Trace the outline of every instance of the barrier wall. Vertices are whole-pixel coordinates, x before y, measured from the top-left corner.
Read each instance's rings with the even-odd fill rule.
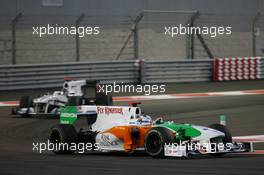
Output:
[[[56,87],[60,87],[64,80],[64,77],[71,77],[75,79],[98,80],[103,84],[114,83],[131,83],[135,84],[168,83],[191,82],[197,82],[217,80],[218,81],[229,80],[260,79],[264,78],[264,59],[259,57],[254,58],[237,58],[215,59],[215,61],[211,59],[197,60],[137,60],[109,61],[87,62],[77,62],[58,64],[42,64],[18,65],[0,66],[0,90],[32,89],[37,88]]]
[[[208,81],[212,80],[213,66],[213,60],[209,59],[208,59],[203,60],[168,60],[166,61],[162,60],[158,61],[150,60],[145,62],[145,70],[143,70],[143,75],[144,77],[142,78],[144,83],[163,83],[184,82],[195,82]]]
[[[121,82],[128,83],[133,83],[138,81],[137,79],[138,77],[134,60],[131,61],[114,61],[108,62],[104,61],[96,62],[88,62],[56,64],[43,64],[8,66],[0,66],[0,90],[28,89],[38,88],[55,87],[59,87],[62,85],[64,77],[71,77],[76,79],[99,80],[102,84],[114,82],[121,83]]]

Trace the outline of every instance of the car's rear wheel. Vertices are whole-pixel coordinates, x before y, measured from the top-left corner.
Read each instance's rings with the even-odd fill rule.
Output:
[[[112,95],[110,94],[106,95],[105,93],[97,93],[96,96],[96,105],[111,106],[113,105]]]
[[[53,152],[56,154],[70,154],[75,152],[77,150],[71,150],[70,147],[73,144],[77,144],[78,140],[78,135],[74,126],[65,124],[59,124],[59,125],[52,127],[51,132],[49,138],[50,142],[53,143],[54,147]]]
[[[69,97],[68,102],[68,106],[77,106],[81,105],[81,97],[77,96],[71,96],[73,97]]]

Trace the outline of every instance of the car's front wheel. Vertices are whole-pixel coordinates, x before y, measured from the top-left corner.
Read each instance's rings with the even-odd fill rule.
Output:
[[[151,128],[145,137],[145,150],[147,154],[155,158],[163,157],[164,155],[164,150],[165,144],[170,144],[174,142],[174,140],[173,136],[168,133],[165,128]]]
[[[28,112],[30,108],[31,106],[32,108],[33,101],[31,97],[29,96],[23,96],[20,98],[19,105],[19,109],[26,108],[27,108],[27,113],[23,114],[20,115],[23,117],[30,117],[30,113],[29,115]],[[14,113],[16,113],[15,109],[12,113],[16,114]]]
[[[227,127],[223,125],[217,123],[209,125],[210,128],[217,130],[224,133],[225,135],[225,136],[221,138],[217,138],[212,141],[215,142],[217,144],[219,143],[219,139],[221,139],[221,142],[224,144],[232,143],[232,137],[231,133]],[[225,153],[221,153],[222,152],[218,153],[215,153],[209,154],[216,157],[220,157],[224,155],[225,155]]]
[[[209,127],[213,129],[217,130],[224,133],[225,135],[225,137],[223,139],[223,143],[232,143],[232,137],[231,133],[227,127],[223,125],[216,123],[215,124],[211,124]]]

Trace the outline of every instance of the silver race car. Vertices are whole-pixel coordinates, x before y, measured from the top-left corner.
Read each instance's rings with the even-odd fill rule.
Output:
[[[103,105],[107,106],[112,105],[112,95],[106,95],[103,93],[98,93],[97,90],[99,83],[98,81],[74,80],[70,81],[65,81],[61,91],[56,91],[51,94],[48,93],[42,96],[33,99],[29,96],[22,96],[19,103],[19,107],[13,108],[12,110],[12,114],[17,115],[24,117],[38,115],[47,115],[58,116],[60,112],[59,108],[69,105],[73,106],[82,105]]]

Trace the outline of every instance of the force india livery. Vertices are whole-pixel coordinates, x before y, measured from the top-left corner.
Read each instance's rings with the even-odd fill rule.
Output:
[[[188,124],[180,124],[169,121],[163,121],[162,117],[153,121],[151,117],[143,113],[137,103],[132,103],[131,106],[112,106],[112,96],[97,92],[98,81],[74,80],[65,80],[61,91],[55,91],[54,93],[41,96],[32,100],[28,95],[21,98],[19,107],[12,110],[12,113],[24,116],[49,115],[56,116],[60,116],[60,124],[52,128],[49,137],[49,141],[60,146],[52,151],[59,154],[76,152],[65,145],[84,143],[90,143],[94,145],[94,150],[104,152],[119,151],[129,153],[136,151],[144,151],[149,155],[153,157],[171,156],[180,157],[201,154],[209,154],[217,156],[227,153],[252,151],[252,146],[248,143],[232,143],[232,137],[230,132],[224,125],[216,124],[206,127]],[[77,133],[77,122],[78,118],[86,118],[87,121],[86,128],[80,128]]]
[[[248,143],[232,143],[232,138],[230,132],[224,125],[218,124],[214,124],[207,127],[188,124],[180,124],[169,121],[163,121],[162,117],[153,121],[151,117],[147,115],[145,115],[137,105],[138,103],[132,103],[131,106],[99,106],[91,105],[67,106],[60,109],[60,124],[52,128],[50,133],[49,140],[52,143],[57,144],[61,143],[65,144],[78,143],[90,143],[97,144],[99,149],[96,151],[107,152],[119,151],[129,153],[139,150],[144,151],[149,155],[153,157],[173,156],[178,157],[186,157],[190,155],[209,154],[215,156],[220,156],[226,153],[243,152],[252,151],[252,146]],[[87,129],[81,128],[77,133],[75,124],[78,119],[83,117],[87,119]],[[75,151],[65,147],[52,151],[57,154],[72,153]]]

